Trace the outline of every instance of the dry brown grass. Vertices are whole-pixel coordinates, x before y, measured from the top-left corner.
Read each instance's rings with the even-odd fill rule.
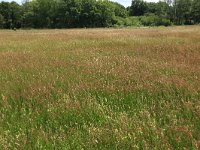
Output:
[[[0,148],[6,149],[15,148],[43,148],[62,147],[79,149],[104,148],[127,149],[131,148],[158,149],[199,148],[200,134],[199,135],[200,109],[199,97],[200,85],[200,26],[189,26],[187,27],[153,28],[145,29],[86,29],[64,30],[19,30],[15,32],[6,30],[0,31],[0,105],[1,111],[0,120]]]

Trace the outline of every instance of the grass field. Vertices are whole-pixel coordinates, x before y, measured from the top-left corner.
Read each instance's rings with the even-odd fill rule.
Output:
[[[191,26],[189,27],[181,27],[138,29],[87,29],[65,30],[21,30],[16,31],[0,30],[0,149],[96,149],[200,149],[200,26]]]

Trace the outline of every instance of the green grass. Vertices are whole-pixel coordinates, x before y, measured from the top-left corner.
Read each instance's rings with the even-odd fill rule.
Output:
[[[76,30],[35,30],[14,32],[5,30],[0,31],[0,129],[0,149],[200,149],[200,143],[200,58],[200,26],[157,28],[145,29],[98,29]]]

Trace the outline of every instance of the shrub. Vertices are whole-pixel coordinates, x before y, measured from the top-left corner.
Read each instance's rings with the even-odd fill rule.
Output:
[[[141,21],[140,23],[139,17],[130,17],[124,18],[120,17],[116,17],[116,21],[117,21],[116,25],[119,26],[141,26]]]
[[[172,24],[172,22],[168,19],[162,18],[159,23],[161,23],[159,25],[167,26],[171,26]]]
[[[125,19],[125,25],[128,26],[141,26],[141,21],[140,23],[139,17],[129,17]]]
[[[140,17],[140,22],[141,20],[142,25],[147,26],[168,26],[172,25],[171,21],[165,18],[162,18],[154,14],[147,14],[144,16]]]

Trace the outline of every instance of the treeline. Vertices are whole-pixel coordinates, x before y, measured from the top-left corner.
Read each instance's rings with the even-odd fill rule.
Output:
[[[180,25],[181,24],[196,24],[200,23],[200,0],[166,0],[161,2],[155,3],[151,3],[145,2],[141,0],[133,0],[130,7],[126,8],[122,5],[118,3],[105,0],[36,0],[28,1],[30,0],[25,0],[21,6],[15,2],[0,2],[0,28],[4,28],[8,29],[15,28],[64,28],[97,27],[129,26],[158,26],[162,25],[167,26],[174,24]]]
[[[200,23],[200,0],[163,0],[157,3],[148,3],[141,0],[133,0],[132,2],[132,6],[128,8],[129,10],[129,15],[132,16],[146,16],[147,21],[147,23],[149,18],[149,21],[155,20],[155,24],[158,20],[162,21],[167,22],[169,21],[174,24],[178,25],[187,24],[185,25],[192,24],[196,24]],[[150,17],[148,18],[148,16],[152,16]]]

